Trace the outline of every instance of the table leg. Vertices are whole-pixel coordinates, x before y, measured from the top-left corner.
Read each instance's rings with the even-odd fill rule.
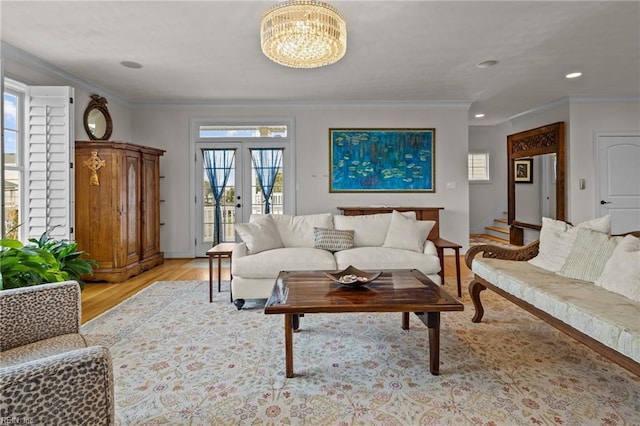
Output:
[[[455,252],[456,260],[455,258],[456,267],[457,287],[458,293],[458,297],[462,297],[461,282],[460,263],[460,259],[459,248],[454,248]]]
[[[430,372],[434,375],[439,375],[439,358],[440,336],[440,312],[427,312],[427,324],[429,335],[429,344]]]
[[[294,377],[293,370],[293,314],[285,314],[284,317],[285,347],[285,363],[286,377],[290,378]]]
[[[402,315],[402,329],[405,330],[409,330],[409,313],[407,312],[403,312]]]
[[[213,277],[213,257],[209,255],[209,286],[210,300],[210,304],[213,300],[213,281],[212,283]]]
[[[437,254],[439,258],[440,266],[440,272],[437,274],[440,276],[441,280],[441,284],[444,288],[445,284],[445,274],[444,253],[444,249],[437,246],[436,251],[437,249]]]
[[[231,282],[233,278],[232,272],[232,257],[230,254],[229,259],[229,267],[230,281],[229,288],[230,298],[230,302],[233,302],[233,298],[232,291]]]
[[[217,258],[217,276],[218,294],[221,290],[221,262],[222,258],[223,257],[219,256]]]

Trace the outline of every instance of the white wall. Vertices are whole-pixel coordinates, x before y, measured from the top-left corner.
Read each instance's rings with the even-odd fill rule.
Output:
[[[595,150],[595,133],[640,133],[640,100],[609,100],[579,99],[571,103],[570,120],[570,130],[571,140],[568,163],[569,169],[567,176],[568,212],[570,220],[574,223],[579,223],[596,217],[599,200],[596,199],[596,179],[594,154]],[[585,190],[579,190],[578,180],[585,179]]]
[[[3,45],[3,64],[5,77],[13,79],[27,85],[58,85],[74,87],[75,96],[74,101],[75,108],[74,127],[76,140],[90,140],[84,129],[83,120],[84,111],[89,103],[91,94],[98,94],[105,97],[108,102],[107,106],[113,121],[113,132],[110,140],[118,140],[129,141],[132,136],[131,108],[125,103],[95,88],[91,87],[90,83],[73,79],[73,77],[62,72],[58,72],[47,64],[40,63],[38,59],[10,49]]]
[[[493,148],[504,160],[492,165],[492,185],[470,185],[470,228],[472,233],[481,232],[483,218],[490,214],[493,208],[490,200],[497,202],[503,200],[505,207],[507,202],[506,149],[506,139],[508,135],[564,120],[566,127],[566,186],[567,220],[573,223],[579,223],[596,217],[598,204],[595,192],[595,134],[600,133],[640,133],[640,102],[639,98],[629,99],[604,99],[580,97],[570,97],[546,107],[513,118],[508,122],[496,126],[480,127],[470,127],[469,147],[471,151],[480,151]],[[584,190],[578,190],[578,179],[585,179],[586,185]],[[525,240],[529,241],[534,237],[525,235]]]
[[[337,206],[356,206],[377,204],[443,207],[440,231],[442,237],[462,244],[465,251],[468,244],[469,211],[466,156],[468,151],[468,106],[403,105],[340,105],[254,106],[184,107],[174,106],[139,108],[133,111],[133,142],[165,149],[166,153],[161,161],[161,174],[166,177],[161,184],[162,197],[167,200],[161,212],[162,222],[166,223],[162,230],[161,245],[167,257],[193,256],[193,229],[189,213],[194,201],[189,199],[189,174],[193,172],[189,155],[189,123],[192,118],[245,118],[257,120],[263,119],[284,118],[295,120],[296,166],[296,214],[323,212],[339,213]],[[367,193],[341,194],[329,193],[329,149],[328,128],[436,128],[436,193]],[[447,189],[447,182],[455,184],[455,189]]]
[[[493,225],[493,218],[502,216],[502,212],[507,211],[507,170],[506,135],[510,128],[509,123],[492,126],[469,126],[469,151],[474,153],[483,152],[489,152],[490,183],[473,183],[469,185],[469,197],[470,233],[475,234],[485,233],[485,227]]]

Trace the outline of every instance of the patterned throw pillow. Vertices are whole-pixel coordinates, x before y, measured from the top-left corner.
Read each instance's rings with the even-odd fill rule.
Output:
[[[606,234],[583,228],[578,230],[578,231],[570,253],[558,274],[566,277],[593,282],[598,279],[612,254],[621,237],[611,237]]]
[[[352,248],[354,245],[354,230],[340,230],[314,227],[315,242],[313,247],[320,249],[328,250],[333,252]]]
[[[610,215],[580,223],[575,227],[563,221],[542,217],[542,229],[540,234],[539,251],[538,255],[527,262],[533,265],[545,269],[552,272],[559,272],[569,255],[575,240],[577,233],[580,228],[585,228],[602,233],[610,234],[611,225]]]

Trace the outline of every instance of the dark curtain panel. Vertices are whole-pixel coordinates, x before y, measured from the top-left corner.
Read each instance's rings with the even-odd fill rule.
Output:
[[[277,173],[281,166],[282,160],[282,153],[283,149],[251,149],[252,160],[254,168],[256,171],[262,193],[264,197],[265,209],[266,214],[270,213],[270,199],[273,189]]]
[[[210,184],[215,202],[214,233],[214,238],[213,245],[217,244],[221,241],[222,231],[222,222],[221,205],[220,201],[222,197],[232,169],[234,165],[235,150],[229,149],[203,149],[203,155],[206,175]]]

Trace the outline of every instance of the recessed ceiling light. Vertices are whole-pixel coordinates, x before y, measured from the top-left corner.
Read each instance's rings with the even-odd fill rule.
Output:
[[[567,79],[571,79],[576,78],[581,76],[583,74],[580,72],[573,72],[571,73],[570,73],[565,76]]]
[[[496,60],[488,60],[481,62],[476,65],[479,68],[487,68],[495,65],[499,62]]]
[[[481,118],[485,117],[485,114],[483,113],[477,113],[479,114],[475,114],[476,119],[477,118]]]
[[[140,63],[132,61],[123,61],[119,63],[125,67],[133,69],[139,69],[143,67]]]

